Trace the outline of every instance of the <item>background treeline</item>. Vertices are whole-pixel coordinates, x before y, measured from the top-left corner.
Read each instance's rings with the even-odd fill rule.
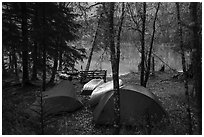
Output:
[[[109,54],[110,50],[108,44],[108,32],[106,28],[108,24],[104,6],[104,3],[33,3],[2,3],[2,22],[3,34],[2,51],[3,63],[2,68],[3,72],[10,71],[14,72],[16,76],[21,75],[18,71],[22,71],[22,82],[23,84],[30,80],[35,80],[41,77],[43,70],[50,74],[50,82],[52,83],[55,77],[56,70],[60,70],[63,68],[73,69],[76,62],[83,59],[86,55],[85,50],[88,54],[92,47],[94,52],[100,52],[100,54],[94,54],[95,56],[99,56],[103,55],[102,60],[109,60]],[[157,18],[155,22],[155,28],[153,52],[155,53],[161,44],[164,44],[172,48],[176,52],[180,53],[178,30],[177,15],[175,3],[161,3],[157,14]],[[141,54],[141,47],[142,27],[143,3],[125,3],[125,12],[120,41],[123,43],[121,47],[122,51],[125,51],[127,45],[135,46]],[[193,47],[193,33],[189,26],[192,25],[192,20],[190,14],[190,3],[180,3],[180,13],[183,31],[182,32],[184,47],[183,49],[191,55]],[[157,3],[146,3],[146,15],[144,41],[145,41],[144,46],[145,55],[147,55],[150,48],[153,28],[153,23],[157,6]],[[121,8],[121,4],[117,3],[115,8],[114,23],[115,30],[117,30],[117,26],[120,20]],[[199,3],[197,12],[199,26],[202,26],[201,16],[202,9]],[[121,52],[121,57],[124,58],[127,56],[125,52]],[[43,57],[47,60],[43,62]],[[148,62],[146,57],[146,62]]]

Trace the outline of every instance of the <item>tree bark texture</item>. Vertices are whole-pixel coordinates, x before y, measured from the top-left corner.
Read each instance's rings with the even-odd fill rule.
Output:
[[[118,70],[117,70],[119,73],[119,65],[120,61],[119,63],[120,59],[120,44],[121,40],[119,39],[121,39],[120,35],[121,37],[122,26],[124,18],[125,10],[125,5],[123,1],[122,6],[122,13],[120,21],[118,26],[119,28],[118,27],[117,40],[117,48],[116,46],[117,54],[116,53],[117,60]]]
[[[145,66],[145,29],[146,15],[146,4],[144,1],[143,5],[143,9],[142,22],[142,31],[141,36],[142,34],[141,39],[141,71],[140,80],[140,84],[141,86],[145,86],[144,83]]]
[[[12,69],[12,55],[10,51],[9,54],[9,69]]]
[[[155,15],[153,23],[153,30],[150,44],[150,48],[148,56],[147,69],[145,75],[144,86],[146,87],[147,82],[149,78],[150,70],[151,66],[151,62],[152,52],[154,40],[155,31],[155,27],[157,16],[157,14],[159,10],[160,3],[158,3],[158,4]]]
[[[198,15],[198,7],[199,3],[197,2],[191,2],[190,5],[190,11],[192,20],[194,24],[192,29],[193,31],[193,51],[192,49],[193,55],[193,72],[194,86],[196,93],[198,112],[197,111],[198,121],[199,134],[202,134],[202,59],[201,61],[202,55],[202,45],[199,38],[200,37],[199,32]]]
[[[54,82],[56,73],[58,64],[58,45],[56,45],[56,53],[54,57],[54,64],[52,70],[52,75],[49,82],[51,84],[55,83]]]
[[[43,15],[42,13],[43,17],[43,37],[42,35],[43,39],[42,41],[43,47],[43,79],[42,77],[43,81],[42,86],[42,91],[45,91],[46,89],[46,45],[45,38],[46,40],[45,35],[46,35],[45,32],[46,31],[45,28],[46,23],[45,16],[45,3],[42,4],[42,9]]]
[[[153,55],[152,60],[152,74],[154,77],[155,73],[155,60]]]
[[[63,53],[61,49],[59,52],[59,63],[58,70],[62,70],[62,57]]]
[[[18,78],[18,72],[17,63],[16,50],[16,44],[13,50],[12,56],[14,68],[14,71],[17,78]]]
[[[33,62],[32,75],[32,80],[37,80],[37,67],[38,53],[38,44],[37,39],[34,39],[34,43],[32,57]],[[37,31],[39,28],[39,12],[38,14],[39,10],[37,5],[35,8],[35,10],[34,17],[35,15],[34,20],[34,25],[33,23],[34,27],[33,25],[34,29],[33,27],[34,31],[38,32]]]
[[[33,62],[32,75],[32,80],[37,80],[37,54],[38,56],[37,51],[37,42],[34,42],[33,53],[32,52],[33,55],[32,60],[33,58]]]
[[[4,55],[4,50],[2,50],[2,74],[3,76],[6,72],[5,64]]]
[[[115,47],[114,36],[114,9],[115,3],[111,2],[110,4],[109,2],[109,39],[110,43],[111,57],[112,74],[113,81],[114,93],[114,130],[115,128],[114,134],[118,135],[120,131],[120,100],[119,85],[119,81],[118,72],[119,64],[116,63],[118,62],[117,59],[116,52],[117,52]]]
[[[22,26],[22,44],[23,48],[22,55],[23,73],[22,84],[23,86],[29,82],[28,64],[28,30],[27,15],[27,7],[26,2],[22,2],[21,5],[22,22],[21,28]]]
[[[86,71],[88,71],[90,67],[91,62],[94,49],[96,45],[96,41],[99,29],[100,22],[102,14],[102,12],[99,17],[96,30],[93,41],[90,53],[88,59],[87,64],[85,70]]]
[[[192,135],[192,124],[190,106],[190,101],[188,89],[188,80],[187,76],[186,63],[185,59],[184,46],[183,41],[182,28],[180,14],[180,10],[179,3],[176,3],[177,11],[177,16],[179,31],[179,41],[180,39],[179,43],[181,51],[182,64],[184,76],[184,81],[185,91],[187,102],[187,111],[188,123],[189,121],[188,126],[189,126],[188,131],[189,134]]]

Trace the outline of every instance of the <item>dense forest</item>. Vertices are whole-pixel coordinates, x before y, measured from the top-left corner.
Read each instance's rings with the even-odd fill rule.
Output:
[[[110,2],[2,2],[2,134],[104,134],[191,134],[202,134],[202,3],[196,2]],[[128,125],[123,125],[120,119],[123,117],[121,100],[123,100],[120,83],[121,78],[124,86],[129,84],[138,85],[152,92],[163,106],[166,116],[164,120],[154,125],[150,122],[151,117],[145,117],[146,122],[142,124]],[[81,92],[86,83],[81,83],[83,78],[88,78],[88,73],[102,70],[106,70],[104,82],[112,80],[114,120],[112,125],[99,126],[93,122],[94,113],[93,108],[89,106],[89,101],[91,96],[82,95]],[[65,112],[55,115],[45,115],[46,111],[44,104],[46,99],[45,93],[57,86],[61,88],[59,83],[65,81],[71,81],[74,87],[75,97],[80,99],[83,107],[72,112]],[[40,102],[37,110],[31,110],[37,114],[37,118],[30,113],[30,108],[36,102]],[[172,53],[179,57],[172,60]]]

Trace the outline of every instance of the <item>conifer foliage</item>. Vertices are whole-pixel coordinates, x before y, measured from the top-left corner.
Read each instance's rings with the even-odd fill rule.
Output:
[[[85,56],[85,51],[83,48],[79,48],[74,45],[71,45],[70,42],[78,39],[79,37],[78,31],[81,26],[76,19],[78,15],[73,12],[73,8],[66,3],[59,3],[49,2],[45,3],[35,2],[4,2],[2,5],[2,11],[3,45],[3,57],[13,56],[9,62],[5,60],[3,70],[9,70],[5,68],[8,66],[12,66],[14,72],[18,73],[20,69],[23,73],[22,82],[23,85],[30,82],[29,81],[32,75],[32,80],[39,79],[38,74],[45,70],[50,73],[52,72],[52,76],[50,80],[51,84],[54,80],[57,69],[59,60],[64,67],[72,69],[74,65],[78,60],[82,60]],[[43,62],[43,53],[45,57]]]

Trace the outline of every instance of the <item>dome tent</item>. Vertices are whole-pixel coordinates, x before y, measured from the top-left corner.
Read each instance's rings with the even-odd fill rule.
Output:
[[[167,116],[167,113],[163,108],[158,100],[155,95],[154,95],[149,91],[145,88],[140,86],[134,85],[127,85],[120,88],[120,118],[121,124],[126,125],[136,125],[139,123],[143,124],[145,116],[149,116],[150,117],[150,121],[156,123],[160,121],[165,117]],[[107,92],[106,92],[101,99],[99,103],[96,107],[93,113],[93,119],[95,123],[100,125],[103,124],[113,124],[114,118],[114,110],[113,97],[114,91],[112,90]]]
[[[107,82],[98,86],[92,93],[90,97],[90,101],[89,102],[90,106],[94,106],[98,104],[102,96],[107,92],[113,90],[113,80],[108,82]],[[119,79],[119,85],[120,87],[124,84],[123,83],[121,79]]]
[[[46,115],[54,115],[59,114],[63,112],[71,112],[75,111],[83,106],[83,105],[76,95],[76,90],[72,83],[70,81],[66,80],[65,80],[61,82],[56,86],[49,90],[44,92],[43,95],[43,105],[44,111]],[[40,99],[38,98],[33,104],[31,107],[31,110],[40,111]],[[34,116],[36,115],[32,113]]]
[[[102,79],[93,79],[91,80],[83,86],[82,90],[81,95],[91,95],[91,94],[95,88],[104,83],[104,80]]]

